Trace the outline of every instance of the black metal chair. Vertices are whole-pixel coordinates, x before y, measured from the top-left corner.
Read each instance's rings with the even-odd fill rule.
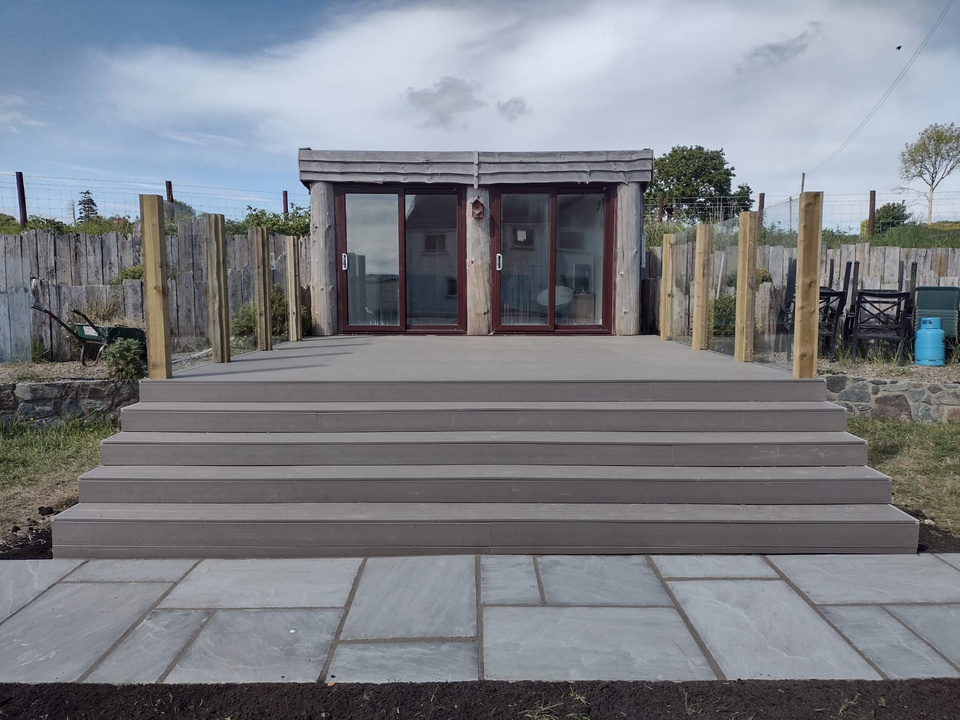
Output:
[[[911,293],[891,290],[862,290],[857,293],[852,315],[851,347],[852,361],[856,363],[860,340],[871,340],[886,342],[895,342],[897,346],[897,365],[903,365],[906,346],[911,336],[911,308],[910,303]]]
[[[843,321],[850,284],[851,274],[853,263],[849,261],[846,265],[842,290],[835,290],[830,286],[821,286],[819,294],[819,333],[821,349],[829,347],[829,359],[831,363],[835,361],[838,340],[843,331]],[[833,272],[833,265],[831,260],[830,275],[830,282],[832,286]]]
[[[786,352],[787,360],[791,359],[793,347],[793,343],[796,283],[796,259],[791,259],[788,264],[788,268],[785,280],[784,292],[779,305],[777,318],[775,326],[775,337],[774,348],[775,352]]]

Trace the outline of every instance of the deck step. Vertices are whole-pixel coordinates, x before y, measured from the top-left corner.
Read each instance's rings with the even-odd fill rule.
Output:
[[[866,443],[846,432],[723,432],[701,433],[667,432],[510,432],[488,431],[483,432],[249,433],[123,432],[102,442],[102,463],[108,465],[299,465],[514,464],[705,466],[825,466],[866,464]]]
[[[140,400],[146,402],[489,402],[812,402],[826,400],[826,386],[822,379],[800,380],[786,377],[778,379],[726,380],[720,383],[714,380],[504,381],[465,381],[343,382],[277,381],[251,382],[224,380],[214,381],[175,379],[140,382]]]
[[[741,505],[671,504],[376,503],[204,504],[81,504],[59,514],[53,527],[57,557],[226,557],[367,555],[437,553],[701,553],[916,552],[918,521],[889,505],[745,506]]]
[[[461,402],[370,402],[366,403],[274,402],[140,402],[122,410],[122,426],[126,431],[199,432],[295,432],[480,431],[494,428],[504,431],[537,430],[610,432],[615,431],[740,431],[844,431],[846,416],[841,408],[829,402],[621,402]]]
[[[422,465],[388,466],[355,465],[344,466],[102,466],[80,477],[80,501],[84,503],[252,503],[317,502],[325,503],[458,502],[635,503],[766,504],[773,505],[890,503],[891,495],[889,477],[867,467],[702,467],[531,465]]]

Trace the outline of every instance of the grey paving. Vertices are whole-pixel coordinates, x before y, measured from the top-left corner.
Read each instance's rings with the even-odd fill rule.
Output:
[[[137,559],[135,560],[90,560],[65,580],[69,582],[106,581],[115,582],[178,581],[197,561],[192,559]]]
[[[368,682],[375,683],[398,682],[438,682],[478,680],[478,655],[476,642],[449,642],[419,642],[340,644],[335,651],[328,675],[328,680],[338,682]]]
[[[881,607],[875,606],[834,606],[825,608],[825,614],[836,624],[840,631],[891,679],[901,679],[931,677],[956,677],[960,674],[927,644]]]
[[[771,556],[771,560],[817,604],[858,604],[915,602],[960,602],[960,571],[946,564],[933,555],[829,555]]]
[[[637,606],[671,605],[669,598],[652,569],[642,556],[542,556],[538,562],[548,605],[578,606],[610,605]]]
[[[282,610],[268,609],[264,610],[218,610],[167,677],[167,683],[260,682],[315,682],[319,677],[340,618],[340,609],[296,609]]]
[[[715,679],[715,676],[677,612],[670,608],[533,607],[489,607],[484,610],[484,672],[486,679],[513,680],[676,680]]]
[[[949,606],[899,606],[890,608],[893,613],[943,654],[956,665],[960,665],[960,604]]]
[[[778,577],[777,573],[761,556],[741,555],[661,555],[652,557],[664,578],[745,578]]]
[[[475,560],[473,556],[436,556],[432,557],[374,558],[368,560],[362,574],[356,595],[348,613],[342,636],[348,639],[373,639],[429,637],[467,637],[477,635]]]
[[[945,553],[938,556],[938,557],[952,566],[960,570],[960,553]]]
[[[0,627],[0,682],[69,682],[77,680],[102,655],[152,606],[169,587],[169,583],[59,583]]]
[[[236,560],[204,560],[174,589],[161,605],[166,608],[255,608],[340,607],[345,604],[361,562],[358,558],[341,559],[258,559]]]
[[[163,673],[173,662],[178,654],[199,629],[211,613],[201,610],[159,610],[153,612],[125,638],[85,680],[89,683],[153,683],[158,681]]]
[[[825,678],[842,679],[879,679],[879,675],[808,605],[785,582],[769,580],[705,580],[701,581],[670,581],[670,586],[687,615],[728,678],[783,679]]]
[[[486,604],[514,604],[537,605],[542,603],[533,558],[529,556],[504,556],[482,556],[481,561],[481,592],[482,602]]]
[[[0,623],[8,617],[79,565],[83,561],[77,560],[56,560],[15,560],[0,562]]]

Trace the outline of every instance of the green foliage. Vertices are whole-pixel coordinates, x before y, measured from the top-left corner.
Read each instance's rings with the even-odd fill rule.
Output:
[[[275,337],[280,337],[288,335],[288,305],[285,293],[282,286],[278,283],[273,285],[270,298],[271,310],[271,334]],[[255,337],[256,333],[256,304],[251,302],[240,307],[234,315],[231,321],[231,334],[239,338]],[[302,328],[305,333],[309,331],[309,320],[306,309],[301,307]]]
[[[107,233],[114,232],[126,234],[132,234],[134,231],[134,224],[127,216],[113,216],[109,218],[98,217],[77,223],[72,229],[78,232],[85,233],[89,235],[103,235]]]
[[[103,350],[103,359],[108,368],[110,376],[122,380],[135,380],[144,377],[146,370],[144,359],[145,348],[142,343],[131,339],[122,338],[111,343]]]
[[[84,223],[99,218],[98,207],[89,190],[85,190],[80,193],[80,199],[77,206],[79,218],[79,223]]]
[[[142,264],[138,264],[120,269],[116,277],[109,281],[109,285],[121,285],[125,280],[138,279],[143,279],[143,268]]]
[[[713,332],[714,336],[731,336],[735,334],[736,300],[735,295],[723,295],[711,301],[710,314],[712,320]]]
[[[225,234],[230,235],[245,234],[250,228],[259,227],[265,227],[270,230],[283,235],[298,236],[308,236],[310,231],[310,220],[309,209],[291,203],[287,219],[280,213],[274,213],[247,205],[246,214],[243,220],[226,220],[225,225]]]
[[[668,221],[660,223],[654,218],[647,216],[644,220],[644,234],[646,247],[662,247],[664,234],[671,234],[678,233],[688,227],[682,223]]]
[[[910,218],[910,213],[907,211],[905,202],[901,201],[900,203],[887,203],[876,209],[875,214],[875,235],[882,235],[889,230],[906,224]]]
[[[945,223],[927,224],[908,223],[888,230],[881,236],[875,237],[871,242],[873,246],[890,246],[920,248],[955,248],[960,247],[960,223]]]
[[[924,129],[914,143],[907,143],[900,155],[900,177],[906,182],[919,179],[928,189],[928,204],[927,223],[932,221],[933,194],[941,182],[960,166],[960,127],[952,124],[933,124]]]
[[[701,146],[677,146],[654,161],[654,181],[646,194],[645,201],[651,208],[658,204],[660,195],[664,196],[664,207],[669,220],[683,222],[704,221],[709,222],[726,220],[745,210],[749,210],[752,205],[750,186],[739,184],[735,192],[732,188],[735,168],[727,164],[723,150],[708,150]]]
[[[772,277],[767,269],[758,267],[755,271],[755,284],[758,286],[764,282],[772,282]],[[734,270],[726,274],[723,279],[723,287],[737,287],[737,271]]]
[[[26,230],[44,230],[59,233],[64,233],[69,231],[69,226],[60,221],[33,215],[28,218]]]

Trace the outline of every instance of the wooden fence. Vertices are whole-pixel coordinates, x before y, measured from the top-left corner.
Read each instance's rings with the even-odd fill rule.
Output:
[[[0,362],[29,362],[31,358],[31,339],[29,279],[29,264],[23,259],[0,257]]]
[[[22,259],[29,268],[30,301],[50,310],[69,324],[73,323],[72,309],[76,308],[89,314],[99,314],[104,307],[115,311],[115,318],[125,324],[141,324],[144,318],[142,281],[129,279],[114,285],[121,269],[142,264],[140,236],[109,233],[102,236],[30,231],[19,235],[0,235],[0,260],[8,258]],[[207,336],[205,225],[202,219],[178,224],[178,234],[165,237],[168,269],[169,315],[172,335],[183,348]],[[227,284],[230,318],[243,305],[252,301],[254,294],[254,257],[252,240],[246,235],[226,237]],[[32,336],[44,346],[52,357],[61,358],[68,356],[72,346],[66,332],[46,315],[32,310]],[[284,236],[270,233],[271,281],[286,288],[286,242]],[[302,289],[310,287],[309,242],[299,242]],[[302,291],[303,304],[309,304],[309,293]]]

